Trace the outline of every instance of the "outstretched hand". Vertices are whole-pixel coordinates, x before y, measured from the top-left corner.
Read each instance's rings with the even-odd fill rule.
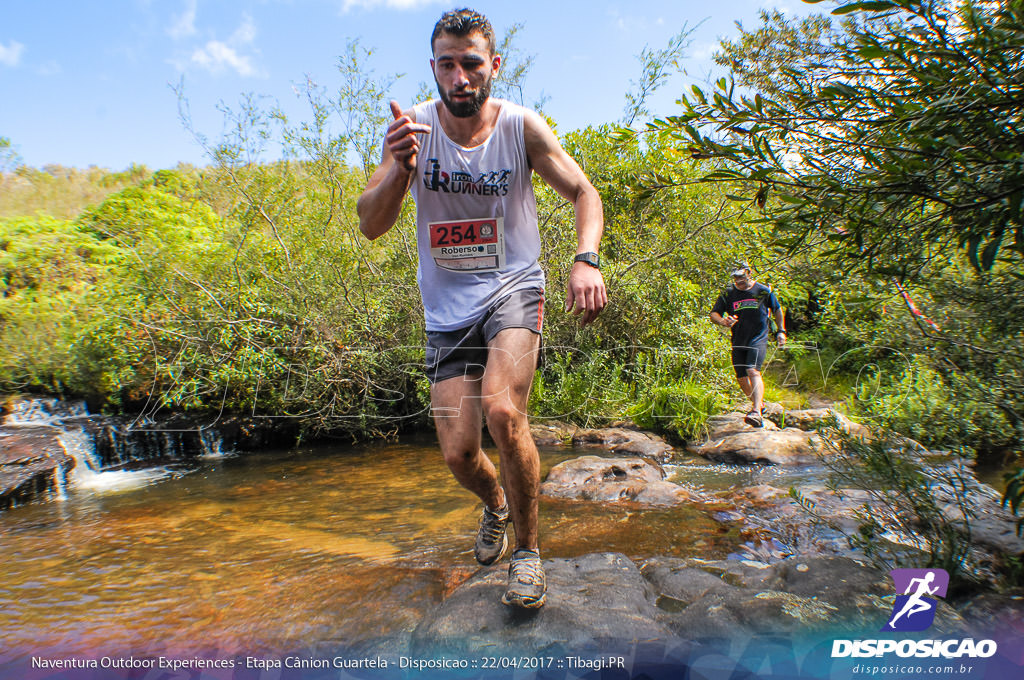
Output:
[[[582,315],[580,319],[581,326],[585,326],[594,320],[607,304],[608,299],[605,284],[600,270],[582,262],[578,262],[573,265],[568,282],[565,312],[571,311],[575,315]]]
[[[391,99],[390,107],[394,120],[388,128],[386,133],[385,140],[388,148],[395,161],[406,170],[410,172],[415,170],[420,146],[418,135],[430,133],[431,129],[429,125],[416,123],[413,119],[403,113],[397,101]]]

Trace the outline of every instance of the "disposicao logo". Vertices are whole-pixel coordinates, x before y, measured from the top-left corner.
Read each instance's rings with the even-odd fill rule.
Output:
[[[939,599],[946,596],[950,577],[944,569],[894,569],[890,573],[898,592],[903,593],[896,596],[891,615],[881,632],[917,632],[925,630],[933,624]],[[880,657],[894,652],[899,657],[987,658],[995,655],[998,646],[994,640],[975,640],[968,639],[880,640],[834,640],[831,657],[835,658],[844,657]]]
[[[934,621],[938,601],[930,596],[945,597],[949,582],[949,575],[944,569],[893,569],[890,573],[898,592],[904,593],[897,596],[894,605],[892,615],[881,631],[915,632],[924,630],[930,627]]]

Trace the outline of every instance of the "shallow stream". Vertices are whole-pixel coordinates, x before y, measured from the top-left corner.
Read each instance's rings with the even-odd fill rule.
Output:
[[[87,488],[70,484],[64,500],[20,506],[0,516],[0,646],[11,652],[114,653],[118,652],[259,651],[398,638],[478,568],[471,552],[480,505],[454,482],[429,436],[396,444],[323,446],[201,461],[199,467],[131,480],[121,476],[109,488],[93,479]],[[716,522],[708,513],[685,507],[666,510],[541,498],[542,546],[544,557],[570,557],[592,552],[615,551],[636,558],[658,555],[724,558],[741,543],[738,524]],[[751,483],[750,472],[697,464],[674,468],[673,481],[691,480],[705,489]],[[542,449],[542,477],[557,462],[582,454],[580,449]]]

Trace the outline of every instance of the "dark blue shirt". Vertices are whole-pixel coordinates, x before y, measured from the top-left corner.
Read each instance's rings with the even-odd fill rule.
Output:
[[[760,283],[755,283],[750,289],[742,291],[730,284],[719,297],[712,311],[724,316],[726,313],[737,317],[738,321],[731,329],[732,334],[731,338],[733,346],[751,346],[767,342],[768,337],[770,313],[781,309],[779,302],[769,287]]]

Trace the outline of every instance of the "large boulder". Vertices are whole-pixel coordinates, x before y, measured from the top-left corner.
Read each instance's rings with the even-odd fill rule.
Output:
[[[482,568],[423,619],[411,636],[410,652],[414,657],[450,653],[468,656],[593,654],[627,652],[643,641],[694,649],[699,642],[814,631],[841,632],[845,635],[875,635],[891,617],[896,594],[890,576],[854,559],[842,557],[793,557],[773,565],[737,560],[713,560],[652,557],[636,565],[621,554],[601,553],[570,559],[545,560],[549,600],[541,610],[521,611],[499,604],[507,580],[503,568]],[[932,632],[939,636],[964,634],[968,622],[943,600],[939,602]],[[998,599],[977,603],[977,617],[989,611],[1021,611]]]
[[[817,435],[794,428],[779,430],[775,428],[755,428],[748,429],[709,440],[692,448],[695,453],[715,462],[735,464],[807,465],[818,462],[816,451],[819,444]]]
[[[52,494],[64,480],[68,471],[74,466],[75,462],[59,439],[60,430],[46,425],[25,424],[21,425],[6,425],[0,428],[0,510]]]
[[[426,656],[442,652],[471,656],[481,654],[488,656],[538,654],[560,657],[566,654],[610,653],[617,650],[623,651],[643,640],[664,640],[674,638],[672,631],[659,620],[659,610],[653,605],[650,587],[632,561],[619,553],[598,553],[571,559],[544,560],[548,589],[546,605],[538,610],[520,610],[499,603],[507,582],[506,569],[495,567],[482,569],[457,589],[434,611],[426,616],[412,634],[410,649],[413,655]]]
[[[631,501],[646,505],[667,506],[695,500],[702,502],[707,500],[676,484],[664,480],[665,474],[661,467],[639,458],[603,458],[596,456],[584,456],[558,464],[552,467],[545,482],[541,486],[541,493],[550,497],[596,501]]]
[[[781,427],[787,428],[792,427],[809,431],[833,421],[840,430],[854,436],[861,437],[870,437],[870,430],[865,426],[852,420],[848,417],[831,408],[806,409],[775,411],[766,414],[768,418]]]
[[[778,426],[770,420],[764,420],[764,427],[760,430],[751,426],[744,421],[745,412],[730,412],[713,416],[708,419],[706,424],[708,441],[720,440],[737,434],[761,431],[778,431]]]

